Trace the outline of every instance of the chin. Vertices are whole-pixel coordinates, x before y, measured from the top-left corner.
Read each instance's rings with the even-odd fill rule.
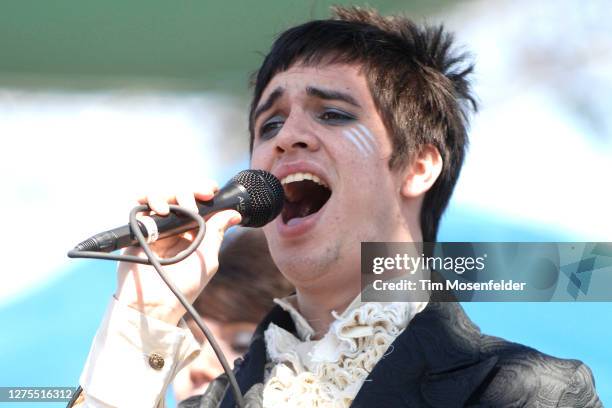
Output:
[[[288,249],[284,250],[282,246],[273,250],[272,255],[275,262],[286,278],[295,286],[301,288],[308,288],[320,285],[327,285],[335,280],[335,276],[342,270],[341,266],[346,266],[347,262],[342,262],[340,245],[337,240],[333,241],[336,244],[322,247],[319,240],[313,240],[312,245],[303,245],[297,251]]]

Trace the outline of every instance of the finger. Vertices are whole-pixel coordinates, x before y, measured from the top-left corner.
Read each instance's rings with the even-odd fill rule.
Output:
[[[198,213],[198,210],[195,199],[194,194],[185,192],[183,192],[176,195],[176,201],[178,205],[188,210],[193,212]]]
[[[200,247],[204,249],[204,255],[207,268],[216,267],[218,264],[218,255],[225,231],[230,227],[239,224],[241,220],[241,214],[234,210],[226,210],[214,214],[206,223],[206,233],[203,241]]]
[[[205,201],[212,199],[214,195],[219,189],[218,184],[214,181],[208,180],[199,185],[197,190],[194,194],[196,199],[200,200]]]
[[[165,197],[160,195],[151,195],[146,197],[146,204],[148,204],[152,211],[160,215],[164,216],[169,214],[169,204],[168,206],[169,197]]]

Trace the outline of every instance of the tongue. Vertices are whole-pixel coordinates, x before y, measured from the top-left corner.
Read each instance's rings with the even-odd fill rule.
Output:
[[[296,216],[287,221],[287,225],[292,226],[290,225],[295,225],[300,222],[301,222],[304,217],[306,217],[311,214],[311,211],[309,206],[304,206],[302,207],[301,207]]]
[[[288,226],[291,226],[299,224],[302,220],[304,218],[291,218],[287,223]]]

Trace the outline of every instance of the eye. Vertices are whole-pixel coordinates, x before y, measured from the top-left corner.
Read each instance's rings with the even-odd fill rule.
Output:
[[[248,351],[249,346],[252,335],[252,331],[241,330],[234,333],[231,339],[231,346],[235,353],[242,355]]]
[[[272,117],[262,124],[260,128],[259,135],[261,139],[266,140],[271,138],[275,136],[279,131],[284,123],[284,119],[281,116],[277,115]]]
[[[326,108],[318,117],[319,120],[327,124],[336,125],[342,125],[347,123],[356,119],[354,115],[338,109],[334,108]]]

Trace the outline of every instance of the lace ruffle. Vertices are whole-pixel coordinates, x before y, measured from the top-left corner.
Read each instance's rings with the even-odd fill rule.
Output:
[[[299,327],[305,324],[305,319],[296,319],[297,310],[288,302],[283,300],[275,301],[285,309],[290,312],[296,322],[297,330],[304,339],[299,339],[292,334],[271,323],[265,333],[269,364],[269,369],[263,392],[264,407],[349,407],[364,381],[378,361],[386,354],[393,352],[388,348],[395,339],[406,327],[413,316],[425,307],[426,302],[366,303],[355,302],[342,314],[332,313],[335,319],[326,335],[318,341],[310,341],[310,334],[314,331],[309,327]]]

